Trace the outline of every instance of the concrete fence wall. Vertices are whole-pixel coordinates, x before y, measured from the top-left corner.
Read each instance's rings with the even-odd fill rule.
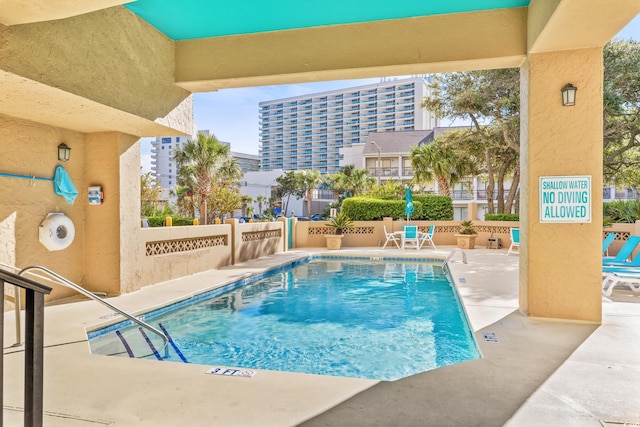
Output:
[[[395,221],[390,218],[385,218],[381,221],[355,221],[355,228],[343,230],[342,246],[347,247],[375,247],[384,245],[385,239],[385,226],[387,232],[401,231],[403,226],[407,224],[406,220]],[[326,226],[325,222],[297,221],[295,225],[295,248],[326,247],[325,235],[333,233],[334,229]],[[474,223],[478,232],[476,246],[486,246],[488,237],[499,238],[503,247],[507,247],[511,244],[510,235],[510,227],[519,228],[519,222],[495,221],[478,221]],[[412,226],[417,224],[419,231],[426,232],[431,224],[436,225],[433,240],[436,245],[456,245],[456,235],[459,231],[460,221],[411,221]]]
[[[232,256],[231,236],[232,232],[232,226],[227,224],[219,225],[187,226],[148,228],[141,229],[141,241],[140,248],[142,252],[141,273],[141,282],[143,286],[172,279],[231,264]]]
[[[286,250],[286,228],[283,221],[240,224],[237,219],[232,219],[223,224],[214,225],[147,228],[141,229],[141,241],[142,261],[140,270],[142,286],[147,285],[230,265],[273,254]]]
[[[236,219],[227,220],[225,224],[215,225],[153,228],[142,228],[141,249],[143,255],[141,270],[142,284],[146,285],[164,281],[214,268],[218,268],[286,251],[288,238],[287,218],[282,218],[276,222],[264,222],[240,224]],[[381,221],[357,221],[354,228],[343,230],[342,246],[347,247],[381,247],[385,241],[385,227],[388,232],[400,231],[407,221],[385,218]],[[334,229],[326,226],[324,221],[299,221],[292,219],[292,234],[293,248],[326,248],[325,235],[332,234]],[[474,221],[477,231],[476,246],[481,247],[487,246],[487,238],[499,238],[503,249],[511,244],[510,228],[519,226],[518,222],[492,221]],[[432,224],[436,225],[433,240],[436,245],[455,246],[460,221],[410,221],[425,233]],[[609,233],[616,233],[616,239],[609,248],[609,255],[615,255],[630,235],[640,235],[640,222],[633,224],[616,224],[603,230],[603,238]]]

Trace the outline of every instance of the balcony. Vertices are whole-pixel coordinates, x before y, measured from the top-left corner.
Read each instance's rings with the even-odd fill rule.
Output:
[[[398,172],[399,172],[399,168],[395,167],[390,167],[392,168],[367,168],[369,176],[376,177],[380,176],[381,177],[399,177]]]

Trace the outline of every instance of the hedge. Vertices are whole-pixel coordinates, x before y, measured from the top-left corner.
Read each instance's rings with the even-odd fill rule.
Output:
[[[354,221],[379,220],[385,217],[390,217],[394,219],[401,219],[405,218],[405,200],[387,200],[375,198],[361,197],[352,197],[346,199],[342,202],[341,211]],[[440,196],[427,195],[413,197],[414,207],[414,211],[411,218],[417,220],[453,220],[453,207],[451,199],[445,196]]]
[[[450,221],[453,220],[454,214],[452,199],[450,197],[437,195],[417,195],[413,197],[414,201],[420,201],[423,205],[423,217],[415,219]]]
[[[149,227],[165,227],[166,216],[153,216],[151,217],[146,217],[149,223]],[[172,226],[182,226],[193,225],[194,218],[172,217]]]
[[[485,221],[515,221],[513,222],[519,221],[519,215],[517,214],[485,214]]]

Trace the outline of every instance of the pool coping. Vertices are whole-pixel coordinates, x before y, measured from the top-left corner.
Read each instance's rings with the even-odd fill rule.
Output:
[[[252,379],[205,375],[205,366],[90,355],[85,328],[101,322],[110,311],[89,300],[50,306],[45,309],[45,425],[71,427],[89,425],[133,426],[187,424],[191,426],[229,425],[240,426],[282,426],[401,425],[405,426],[532,425],[590,425],[598,420],[638,421],[640,370],[637,366],[640,349],[629,344],[640,340],[640,299],[621,289],[603,303],[604,316],[602,325],[524,317],[518,310],[518,256],[506,257],[506,250],[469,250],[469,264],[454,261],[449,266],[483,359],[444,367],[391,382],[266,371],[259,371]],[[200,288],[195,281],[235,278],[278,264],[304,253],[327,253],[326,249],[314,251],[294,251],[226,269],[216,270],[161,284],[111,299],[118,306],[130,312],[189,294]],[[5,333],[5,377],[4,418],[7,425],[21,424],[23,350],[11,348],[11,334]],[[447,256],[452,247],[416,252],[377,248],[343,249],[340,254],[392,254],[400,256]],[[494,333],[499,342],[484,341],[484,333]],[[11,329],[13,313],[5,313],[5,321]]]
[[[412,256],[408,255],[403,257],[383,255],[373,256],[349,255],[312,254],[305,255],[278,265],[233,281],[225,281],[208,288],[204,288],[201,292],[171,301],[159,308],[145,309],[135,316],[140,320],[148,323],[152,328],[151,321],[167,313],[204,301],[212,299],[246,286],[268,276],[318,260],[359,261],[392,262],[405,262],[427,264],[442,267],[442,272],[452,289],[452,298],[458,308],[458,312],[464,329],[464,335],[468,341],[468,345],[473,348],[473,352],[476,356],[465,360],[471,360],[482,357],[482,352],[471,327],[467,313],[455,282],[447,265],[443,265],[444,257],[425,256]],[[101,325],[94,325],[86,328],[89,343],[93,339],[136,325],[132,320],[119,318],[122,316],[114,316],[118,318]],[[160,358],[153,343],[149,343],[152,352],[144,355],[135,357],[145,359]],[[172,340],[176,338],[167,336],[167,346],[171,346],[179,352]],[[233,365],[235,369],[254,370],[259,368]],[[405,375],[401,378],[430,370],[426,369],[409,375]],[[99,352],[92,354],[101,355],[108,355]],[[134,357],[131,352],[127,347],[130,357]],[[121,357],[125,355],[123,349]],[[345,376],[349,378],[354,378],[354,376]],[[449,363],[441,366],[446,366],[453,363]],[[383,381],[385,379],[374,379]],[[164,334],[168,333],[163,329]]]

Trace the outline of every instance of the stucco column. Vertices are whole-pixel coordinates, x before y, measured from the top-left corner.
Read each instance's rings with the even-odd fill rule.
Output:
[[[139,287],[140,263],[141,259],[140,246],[140,164],[139,142],[136,137],[115,132],[87,134],[85,146],[85,175],[84,184],[79,190],[85,205],[87,186],[100,185],[104,193],[104,201],[102,205],[86,205],[85,228],[85,282],[90,289],[104,291],[110,294],[117,294],[134,291]]]
[[[570,51],[530,54],[527,63],[521,67],[521,197],[520,309],[530,316],[601,322],[601,244],[602,236],[603,86],[602,49],[596,48]],[[541,176],[571,176],[584,175],[591,177],[591,223],[541,223],[539,180]],[[578,88],[576,106],[562,107],[561,88],[570,82]]]

